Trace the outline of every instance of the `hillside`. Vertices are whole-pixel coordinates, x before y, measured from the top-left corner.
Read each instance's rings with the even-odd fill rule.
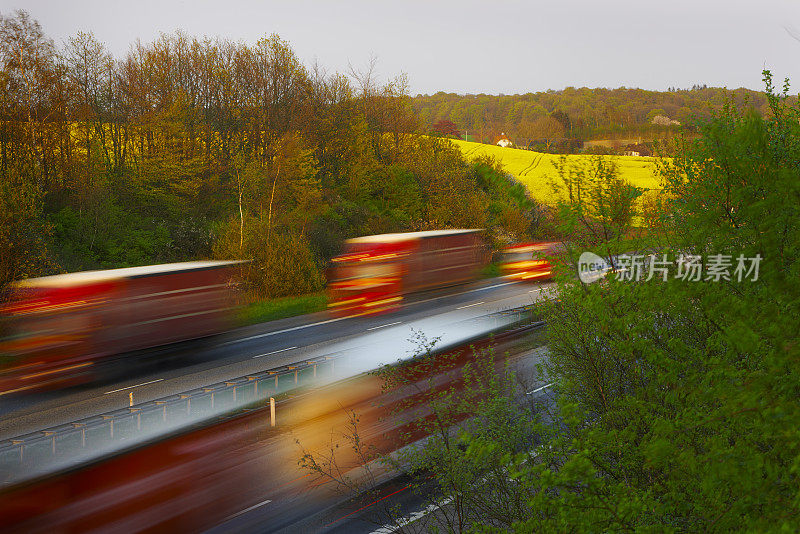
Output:
[[[725,88],[697,86],[690,89],[672,89],[668,91],[652,91],[630,88],[607,89],[603,88],[566,88],[562,90],[513,95],[465,95],[442,93],[431,95],[418,95],[411,100],[412,108],[419,118],[424,129],[431,129],[438,121],[451,121],[462,139],[465,134],[485,142],[491,142],[503,132],[518,145],[544,138],[570,138],[583,140],[629,138],[639,138],[645,140],[669,138],[678,127],[664,120],[673,120],[679,123],[682,131],[694,131],[698,120],[706,121],[729,101],[739,108],[753,106],[761,115],[767,111],[767,101],[762,93],[745,89],[730,90]],[[662,116],[661,122],[653,120],[658,116]]]
[[[527,187],[531,195],[540,202],[549,203],[553,201],[553,193],[548,181],[548,176],[555,177],[556,170],[553,164],[560,156],[498,146],[458,140],[451,140],[460,149],[466,158],[470,160],[480,156],[490,156],[500,162],[505,170],[514,176]],[[613,160],[618,166],[621,177],[637,187],[645,189],[660,189],[659,181],[655,174],[655,158],[627,156],[601,156]],[[585,159],[592,156],[578,155],[568,155],[569,160]]]

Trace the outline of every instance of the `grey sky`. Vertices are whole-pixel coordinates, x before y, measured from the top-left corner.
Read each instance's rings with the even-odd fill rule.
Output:
[[[22,7],[40,21],[46,33],[59,43],[79,31],[92,31],[118,58],[124,55],[134,40],[151,41],[161,33],[181,29],[190,35],[218,36],[251,42],[275,32],[288,41],[307,65],[315,59],[330,72],[347,70],[348,61],[359,67],[367,64],[371,55],[377,56],[379,74],[385,78],[407,72],[412,94],[439,92],[508,94],[574,87],[637,87],[662,90],[670,86],[689,87],[694,84],[762,89],[761,70],[766,65],[780,81],[788,75],[800,91],[800,42],[791,37],[786,27],[800,38],[800,0],[727,1],[685,0],[654,2],[642,0],[453,1],[449,0],[361,1],[269,1],[225,0],[209,1],[145,0],[130,1],[98,0],[51,1],[39,0],[0,0],[0,10],[4,15]]]

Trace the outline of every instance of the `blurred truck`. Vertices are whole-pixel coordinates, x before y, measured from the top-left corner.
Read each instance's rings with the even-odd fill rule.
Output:
[[[557,257],[563,254],[565,250],[563,244],[559,242],[537,242],[517,244],[506,247],[501,251],[500,268],[504,276],[510,279],[522,281],[529,281],[546,280],[552,278],[553,272],[553,263]]]
[[[399,306],[406,294],[468,282],[477,278],[486,258],[485,248],[480,229],[458,229],[374,235],[350,239],[345,242],[343,254],[333,259],[333,265],[328,273],[331,311],[338,315],[366,315],[390,310]]]
[[[24,280],[13,283],[8,289],[8,298],[0,310],[4,335],[0,342],[0,395],[55,388],[92,380],[121,355],[128,360],[134,360],[154,348],[222,333],[231,326],[232,288],[230,281],[236,261],[199,261],[191,262],[65,274]]]

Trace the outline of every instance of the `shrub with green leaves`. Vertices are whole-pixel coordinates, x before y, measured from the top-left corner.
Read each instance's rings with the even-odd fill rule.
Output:
[[[730,255],[734,267],[739,256],[763,258],[757,281],[752,274],[744,279],[687,281],[672,276],[640,282],[611,280],[589,287],[573,281],[562,283],[560,300],[548,308],[552,372],[559,378],[563,416],[569,430],[555,436],[540,463],[523,468],[520,475],[535,491],[530,518],[520,529],[622,530],[665,531],[796,530],[800,524],[800,403],[800,261],[800,110],[782,94],[774,94],[769,74],[765,72],[772,116],[764,118],[754,112],[738,112],[731,106],[701,128],[702,138],[684,147],[683,154],[661,170],[667,195],[659,232],[652,232],[647,248],[665,254]]]

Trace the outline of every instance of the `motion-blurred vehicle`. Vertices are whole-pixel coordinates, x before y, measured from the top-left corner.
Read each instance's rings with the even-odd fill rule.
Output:
[[[330,310],[337,315],[364,315],[388,311],[398,307],[406,294],[464,283],[476,279],[485,260],[485,249],[480,229],[458,229],[374,235],[350,239],[345,242],[344,253],[333,259],[333,266],[329,271]]]
[[[9,300],[0,308],[5,336],[0,341],[0,395],[60,387],[90,381],[102,373],[102,369],[120,355],[134,361],[149,349],[219,334],[231,327],[232,288],[230,281],[235,261],[199,261],[192,262],[73,273],[23,280],[11,284]]]
[[[563,253],[565,247],[559,242],[536,242],[511,245],[505,248],[501,252],[500,268],[505,277],[515,280],[526,281],[546,280],[552,278],[553,272],[552,263],[556,257]]]
[[[336,451],[336,468],[352,485],[380,483],[397,475],[388,465],[374,461],[367,481],[363,468],[367,459],[389,454],[426,436],[430,418],[426,403],[444,393],[465,389],[464,366],[475,361],[475,353],[494,346],[496,354],[505,354],[522,339],[513,331],[440,348],[434,353],[395,364],[399,379],[388,389],[382,376],[367,372],[277,399],[277,426],[271,426],[270,404],[235,411],[186,428],[179,428],[156,439],[122,442],[123,448],[83,465],[67,466],[55,472],[4,486],[0,472],[0,522],[5,532],[202,532],[222,523],[215,531],[286,531],[298,521],[351,497],[330,481],[301,466],[297,459],[307,451],[326,451],[332,446]],[[253,509],[262,512],[257,525],[228,523]],[[358,437],[369,457],[364,456],[347,441],[354,431],[353,415],[358,414]],[[509,361],[505,356],[492,362],[498,372],[504,372]],[[461,411],[449,424],[456,424],[471,415]],[[525,352],[515,350],[510,363],[515,366]],[[160,419],[142,421],[142,426],[159,424]]]

